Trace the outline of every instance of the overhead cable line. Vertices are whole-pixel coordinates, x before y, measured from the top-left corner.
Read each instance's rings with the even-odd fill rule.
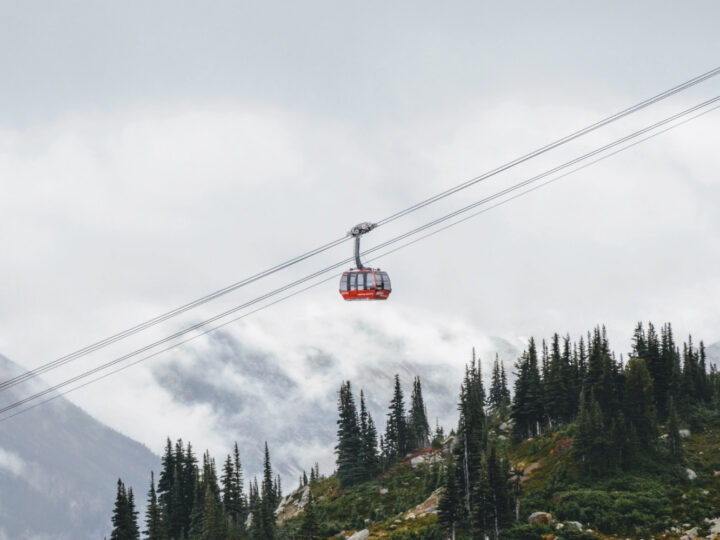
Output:
[[[383,253],[369,259],[368,262],[372,262],[403,249],[503,205],[600,162],[649,140],[720,108],[720,104],[710,109],[705,110],[682,121],[672,125],[589,162],[514,195],[494,204],[432,231]],[[29,411],[35,408],[106,378],[189,342],[204,336],[258,312],[333,280],[337,279],[342,274],[335,274],[312,284],[213,327],[209,328],[198,334],[122,366],[65,391],[54,393],[51,397],[1,418],[0,422],[4,421]]]
[[[698,111],[720,100],[720,96],[717,96],[680,112],[565,163],[507,188],[375,246],[364,251],[363,256],[382,249],[406,238],[435,226],[488,202],[492,201],[553,174],[646,134],[651,133],[648,137],[632,143],[626,146],[537,186],[520,193],[472,215],[459,220],[388,252],[384,256],[426,238],[497,206],[504,204],[536,189],[605,159],[615,154],[718,108],[707,109],[692,117],[655,133],[653,131],[674,121]],[[350,257],[256,298],[137,350],[81,373],[76,376],[1,408],[0,415],[78,381],[152,349],[228,316],[232,314],[313,279],[352,261]],[[155,356],[220,328],[236,320],[277,303],[324,282],[324,280],[255,310],[182,341],[152,354],[136,362]]]
[[[388,223],[455,193],[531,159],[611,123],[698,84],[720,73],[720,66],[705,73],[621,111],[562,138],[502,165],[492,170],[413,205],[404,210],[391,215],[377,222],[378,226]]]
[[[221,289],[132,327],[29,371],[0,383],[0,391],[11,387],[101,349],[174,317],[268,276],[330,249],[346,241],[348,237],[342,237],[310,251]]]
[[[162,314],[40,366],[10,379],[0,382],[0,391],[11,387],[101,349],[195,308],[323,252],[335,247],[349,238],[342,237],[268,269]],[[720,74],[720,66],[630,107],[603,119],[516,159],[391,215],[377,222],[377,226],[384,225],[489,178],[591,132],[674,95]]]

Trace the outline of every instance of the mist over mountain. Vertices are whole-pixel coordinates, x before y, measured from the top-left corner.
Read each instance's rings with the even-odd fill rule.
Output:
[[[283,358],[272,352],[245,344],[228,332],[219,331],[209,336],[206,347],[192,348],[170,360],[153,364],[152,371],[154,379],[178,403],[188,407],[205,407],[214,433],[223,434],[228,451],[234,439],[239,443],[246,475],[251,478],[262,470],[262,451],[265,440],[269,443],[273,466],[290,488],[294,488],[299,475],[317,461],[322,471],[329,474],[334,469],[338,389],[344,380],[349,379],[357,399],[362,388],[369,408],[381,434],[385,427],[387,410],[391,398],[394,373],[399,374],[409,402],[412,379],[418,375],[421,379],[430,421],[434,429],[436,419],[447,429],[453,428],[457,418],[457,399],[464,364],[471,360],[471,350],[461,359],[438,358],[434,361],[416,361],[405,353],[402,340],[384,335],[373,325],[364,325],[355,331],[375,344],[382,353],[364,356],[353,363],[355,355],[350,351],[345,355],[318,347],[306,350],[294,358]],[[512,344],[500,338],[491,338],[482,358],[485,375],[489,376],[489,365],[496,351],[503,358],[509,374],[518,352]],[[183,434],[168,434],[172,439]]]
[[[149,470],[158,470],[161,461],[148,448],[99,422],[62,396],[46,404],[0,423],[0,539],[98,539],[109,535],[111,524],[109,518],[114,501],[117,478],[122,477],[126,485],[133,488],[138,506],[142,510],[149,485]],[[3,406],[44,388],[44,383],[35,379],[2,391],[0,398]],[[0,380],[7,380],[26,371],[20,366],[0,354]]]
[[[720,366],[720,340],[706,347],[706,354],[709,365],[715,364],[716,366]]]

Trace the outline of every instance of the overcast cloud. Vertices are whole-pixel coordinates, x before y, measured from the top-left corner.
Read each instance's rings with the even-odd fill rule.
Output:
[[[720,56],[717,2],[608,2],[593,7],[575,2],[525,3],[367,3],[356,7],[335,3],[199,3],[3,2],[0,23],[0,221],[0,353],[31,368],[338,237],[359,221],[376,220],[711,68]],[[456,389],[473,345],[488,368],[501,337],[520,349],[528,336],[546,337],[555,331],[576,335],[605,322],[615,350],[626,353],[636,320],[672,321],[679,336],[690,332],[709,343],[720,340],[720,252],[718,111],[553,185],[379,261],[392,275],[395,290],[387,304],[343,304],[333,281],[226,328],[229,341],[281,364],[293,399],[326,405],[343,379],[357,380],[382,403],[389,397],[390,365],[447,366],[447,388]],[[212,361],[218,343],[204,339],[186,350],[163,356],[70,396],[100,420],[160,451],[166,434],[183,437],[220,453],[233,440],[221,403],[179,395],[168,372],[222,379],[224,368]],[[678,110],[720,93],[720,80],[714,80],[639,115],[370,234],[368,247]],[[46,377],[53,382],[350,255],[349,243],[279,275],[235,293],[186,317]],[[453,396],[438,385],[431,393],[443,422],[451,423]],[[331,448],[307,441],[308,452],[331,467]],[[225,372],[224,392],[243,385],[242,369]],[[268,412],[286,409],[265,391]],[[277,429],[259,427],[256,438],[271,440]],[[244,429],[233,415],[232,430]]]

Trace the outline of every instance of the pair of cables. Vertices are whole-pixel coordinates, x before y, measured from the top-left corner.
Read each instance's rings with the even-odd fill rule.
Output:
[[[710,106],[720,100],[717,96],[580,156],[569,161],[429,222],[364,251],[363,255],[370,254],[444,223],[476,208],[489,203],[575,165],[634,140],[628,145],[551,180],[508,198],[499,203],[449,224],[380,255],[374,259],[387,255],[449,228],[565,176],[595,163],[718,108]],[[0,414],[5,414],[32,401],[36,400],[168,343],[172,344],[145,357],[88,381],[65,392],[76,390],[137,363],[179,346],[237,320],[289,298],[336,277],[332,276],[216,326],[206,327],[227,317],[321,276],[352,261],[350,257],[230,309],[148,345],[88,370],[49,388],[0,408]],[[126,338],[277,272],[328,250],[346,241],[348,237],[343,237],[198,299],[32,370],[0,383],[0,390],[6,389]],[[501,166],[409,207],[378,222],[379,227],[498,174],[588,133],[702,82],[720,73],[719,67],[650,98]],[[0,421],[11,417],[50,400],[46,400],[5,417]],[[178,342],[171,342],[197,330],[202,332]],[[670,125],[683,117],[683,122]],[[51,399],[64,394],[55,394]]]

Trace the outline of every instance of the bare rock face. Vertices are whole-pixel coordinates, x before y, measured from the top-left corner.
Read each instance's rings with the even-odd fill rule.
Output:
[[[295,516],[301,512],[308,503],[310,494],[310,486],[303,486],[283,498],[280,502],[275,512],[278,522],[280,523]]]
[[[430,494],[430,496],[424,501],[404,514],[404,519],[407,520],[415,519],[426,515],[437,514],[439,501],[443,490],[443,488],[438,488]]]
[[[529,517],[529,524],[550,525],[552,522],[552,515],[548,513],[544,512],[533,512]]]
[[[362,530],[357,532],[350,536],[347,540],[366,540],[369,538],[369,534],[370,534],[368,529],[364,529]]]

